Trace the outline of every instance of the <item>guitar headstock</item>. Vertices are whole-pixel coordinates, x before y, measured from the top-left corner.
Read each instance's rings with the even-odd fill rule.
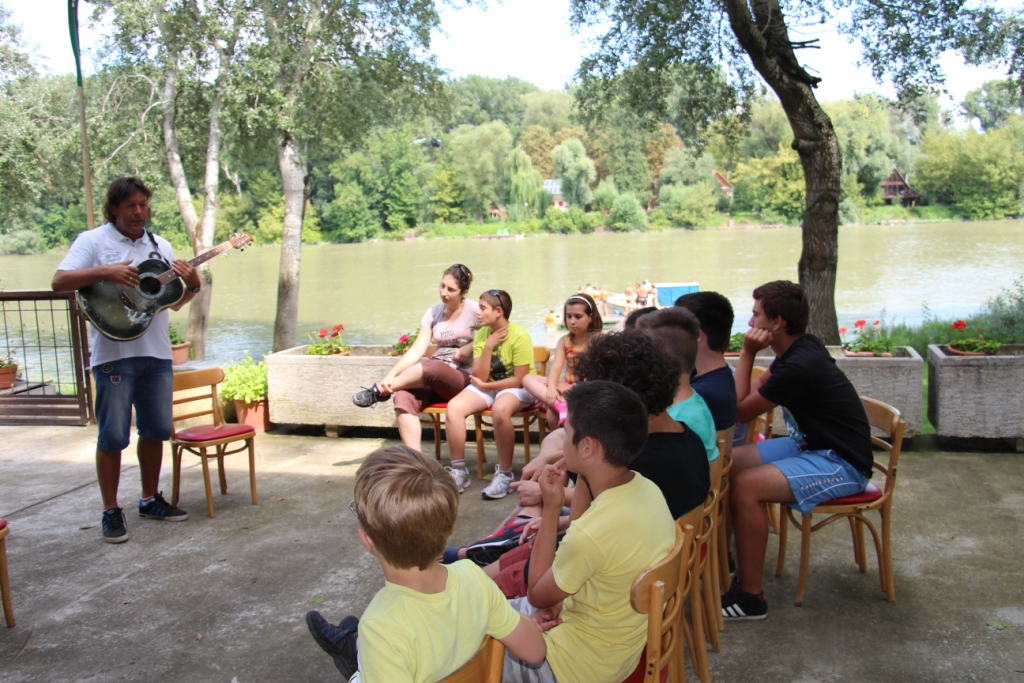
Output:
[[[245,249],[253,244],[254,240],[250,233],[246,232],[234,233],[229,236],[228,240],[234,248],[241,250]]]

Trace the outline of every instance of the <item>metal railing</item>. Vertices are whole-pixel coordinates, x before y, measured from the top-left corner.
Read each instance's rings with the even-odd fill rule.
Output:
[[[0,424],[71,425],[84,425],[94,421],[91,376],[87,369],[89,354],[86,319],[79,309],[74,292],[28,291],[0,292],[0,357],[8,357],[18,364],[17,377],[13,385],[0,389]]]

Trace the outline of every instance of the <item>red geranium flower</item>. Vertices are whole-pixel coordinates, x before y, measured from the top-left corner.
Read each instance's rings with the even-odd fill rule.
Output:
[[[951,328],[955,330],[962,330],[966,329],[967,325],[965,321],[962,320],[958,320],[951,324]]]
[[[838,330],[841,335],[845,334],[847,332],[847,328],[846,327],[842,327]]]
[[[335,338],[339,336],[339,332],[338,331],[334,331],[331,335],[332,338]]]
[[[318,334],[318,336],[322,338],[327,336],[329,330],[325,329],[321,329]]]
[[[864,327],[866,324],[866,320],[862,319],[861,320],[857,320],[854,324],[855,327],[859,329],[860,328]]]
[[[403,334],[399,337],[398,342],[403,343],[408,342],[410,338],[408,334]]]
[[[881,321],[879,320],[875,320],[873,323],[873,325],[877,326],[881,324]]]

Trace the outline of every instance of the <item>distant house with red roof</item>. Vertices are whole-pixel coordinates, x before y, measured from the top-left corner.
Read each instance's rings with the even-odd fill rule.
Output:
[[[904,177],[898,170],[894,169],[891,175],[885,180],[880,183],[880,185],[885,203],[890,205],[899,201],[903,207],[908,207],[915,206],[921,199],[921,195],[911,188]]]
[[[734,193],[734,188],[731,182],[718,170],[712,170],[712,174],[715,180],[718,184],[722,193],[732,200]]]

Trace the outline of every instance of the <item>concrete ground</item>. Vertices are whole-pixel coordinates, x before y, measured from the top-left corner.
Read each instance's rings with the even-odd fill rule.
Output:
[[[134,457],[125,457],[121,501],[127,509],[131,541],[113,546],[100,541],[100,503],[94,475],[92,428],[0,427],[0,515],[9,521],[8,554],[17,627],[0,629],[0,681],[223,681],[338,681],[334,666],[308,635],[302,615],[316,608],[335,621],[350,613],[359,615],[383,581],[378,565],[357,542],[355,521],[348,510],[356,467],[382,439],[320,437],[280,431],[257,437],[258,506],[250,505],[245,458],[228,459],[229,495],[216,495],[216,519],[207,517],[198,461],[186,461],[181,502],[192,518],[181,524],[140,520],[132,508],[139,487]],[[1024,597],[1019,572],[1024,553],[1024,460],[1018,455],[905,452],[895,501],[894,550],[897,602],[885,602],[872,555],[866,575],[856,572],[845,523],[814,534],[810,576],[803,607],[794,607],[798,537],[791,536],[788,568],[780,580],[772,577],[778,537],[770,538],[765,589],[770,608],[768,621],[727,625],[721,653],[710,653],[711,672],[716,681],[1024,681]],[[490,530],[508,512],[512,501],[482,502],[478,481],[464,495],[454,542],[469,541]],[[169,498],[171,487],[168,456],[162,486]]]

